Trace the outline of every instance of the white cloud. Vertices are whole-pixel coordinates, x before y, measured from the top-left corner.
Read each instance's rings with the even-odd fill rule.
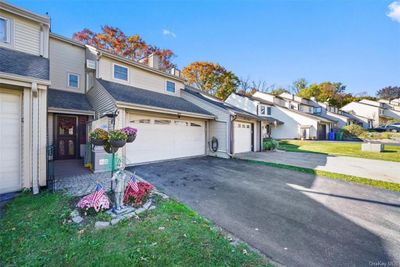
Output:
[[[173,32],[169,30],[165,29],[163,29],[162,32],[162,34],[166,36],[170,36],[174,38],[176,38],[176,34]]]
[[[387,16],[391,18],[393,20],[400,23],[400,1],[395,1],[388,5],[389,9],[389,13],[388,11]]]

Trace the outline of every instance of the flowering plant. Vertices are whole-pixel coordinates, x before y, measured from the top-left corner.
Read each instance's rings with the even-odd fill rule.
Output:
[[[107,140],[108,138],[108,132],[100,128],[96,128],[95,130],[90,133],[90,138],[92,139],[103,140]]]
[[[154,186],[146,182],[140,181],[141,182],[137,182],[137,184],[138,190],[134,190],[133,188],[129,187],[125,190],[123,203],[127,203],[131,200],[133,200],[135,205],[141,204],[144,197],[146,197],[150,192],[150,191],[154,189]]]
[[[130,126],[126,127],[120,130],[123,132],[129,136],[129,135],[133,135],[137,133],[137,129],[136,128],[128,127]]]
[[[121,130],[114,130],[109,132],[109,140],[126,140],[127,138],[127,134]]]

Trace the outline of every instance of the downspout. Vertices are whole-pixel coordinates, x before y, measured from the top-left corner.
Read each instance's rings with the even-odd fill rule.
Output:
[[[228,156],[233,157],[233,152],[234,136],[234,121],[236,120],[237,116],[235,115],[231,115],[230,118],[230,136],[229,141],[230,139],[230,145],[229,152],[227,152]]]
[[[39,164],[38,160],[39,156],[39,150],[38,146],[39,142],[39,107],[38,90],[37,83],[33,82],[31,87],[32,105],[32,147],[31,145],[32,153],[32,161],[31,159],[32,165],[32,188],[33,194],[39,194],[39,184],[38,180]],[[37,127],[37,129],[34,128]]]

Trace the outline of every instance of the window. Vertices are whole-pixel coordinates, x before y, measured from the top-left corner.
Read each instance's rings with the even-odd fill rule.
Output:
[[[143,119],[139,120],[139,123],[144,124],[150,124],[150,119]]]
[[[167,125],[171,123],[171,121],[169,120],[154,120],[154,124],[156,124]]]
[[[175,83],[173,82],[167,81],[166,84],[166,91],[173,93],[175,93]]]
[[[68,73],[68,87],[73,88],[78,88],[79,86],[79,76],[78,74]]]
[[[189,126],[189,123],[184,121],[175,121],[175,125],[180,126]]]
[[[265,115],[265,106],[261,106],[260,109],[260,111],[261,115]]]
[[[267,115],[271,115],[271,107],[267,107]]]
[[[195,127],[201,127],[201,125],[194,123],[190,123],[190,126]]]
[[[116,64],[114,64],[113,78],[126,81],[128,81],[128,68],[126,67],[121,66]]]
[[[315,114],[320,114],[322,112],[322,108],[320,107],[314,107],[313,112]]]
[[[9,20],[2,17],[0,17],[0,42],[7,43],[11,42],[10,41],[10,33]]]

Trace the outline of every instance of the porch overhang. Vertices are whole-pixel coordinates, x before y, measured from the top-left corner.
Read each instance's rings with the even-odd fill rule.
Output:
[[[48,113],[60,113],[64,114],[79,115],[85,115],[94,116],[96,112],[87,110],[68,109],[58,108],[49,107],[48,109]]]

